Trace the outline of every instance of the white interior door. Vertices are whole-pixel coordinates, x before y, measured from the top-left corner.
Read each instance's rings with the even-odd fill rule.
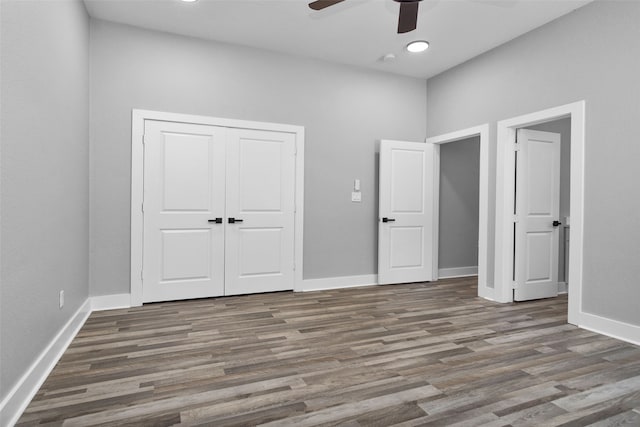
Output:
[[[161,301],[216,296],[224,294],[224,238],[225,156],[226,129],[212,126],[156,121],[146,121],[144,143],[144,207],[143,296],[143,302]]]
[[[560,177],[560,135],[556,133],[519,129],[517,135],[516,168],[516,212],[515,235],[515,263],[514,267],[515,285],[514,300],[519,301],[557,296],[558,290],[559,209]]]
[[[295,196],[295,136],[290,133],[240,129],[229,129],[227,155],[227,186],[226,209],[227,215],[225,293],[227,295],[286,290],[294,289],[294,218]]]
[[[379,217],[378,282],[381,284],[429,281],[433,279],[433,229],[435,152],[439,148],[433,144],[392,141],[382,141],[380,152],[379,191]]]

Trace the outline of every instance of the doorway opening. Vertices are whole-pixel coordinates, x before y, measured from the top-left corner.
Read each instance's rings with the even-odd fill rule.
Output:
[[[479,210],[479,153],[480,149],[479,136],[440,145],[439,208],[439,222],[438,275],[439,279],[470,276],[477,276],[478,266],[478,245],[473,243],[478,242]]]
[[[496,211],[495,270],[495,294],[499,302],[514,302],[514,242],[516,238],[514,210],[516,203],[516,138],[517,130],[545,124],[550,127],[552,122],[562,119],[570,119],[569,200],[570,222],[571,231],[569,241],[570,246],[568,275],[571,279],[571,287],[568,300],[568,323],[577,324],[579,319],[582,281],[584,197],[584,175],[585,101],[574,103],[500,121],[497,125]]]
[[[478,126],[426,139],[426,142],[440,146],[444,144],[474,139],[479,143],[478,195],[477,260],[478,290],[478,296],[492,300],[496,299],[494,287],[488,277],[490,270],[488,262],[489,242],[488,202],[489,192],[488,180],[489,160],[489,124]],[[439,232],[440,217],[439,212],[439,195],[435,197],[436,205],[434,211],[434,224],[436,224],[433,242],[434,264],[434,273],[438,274],[440,261],[438,255],[440,243]],[[440,186],[440,150],[437,150],[437,160],[435,164],[438,169],[433,175],[439,179],[435,184],[436,190],[439,194]],[[458,273],[464,273],[461,269]]]

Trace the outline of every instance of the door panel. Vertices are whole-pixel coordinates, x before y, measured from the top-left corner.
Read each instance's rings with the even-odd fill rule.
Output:
[[[420,226],[408,227],[391,226],[389,231],[390,239],[390,253],[391,255],[390,268],[422,268],[424,265],[424,227]]]
[[[553,232],[539,232],[537,233],[531,232],[526,234],[526,251],[531,254],[548,254],[548,256],[532,256],[527,258],[527,267],[525,273],[525,277],[526,283],[531,283],[535,282],[548,281],[553,279],[552,247],[553,241]]]
[[[174,211],[192,212],[197,211],[208,211],[211,204],[211,182],[210,175],[211,164],[210,151],[212,142],[209,136],[163,132],[163,168],[161,172],[163,191],[163,212]]]
[[[294,217],[295,195],[295,139],[294,134],[243,129],[230,129],[228,135],[227,166],[227,190],[226,205],[227,217],[243,220],[227,224],[226,245],[227,249],[225,267],[225,294],[229,295],[294,289]]]
[[[243,277],[257,275],[282,274],[282,248],[283,228],[254,228],[252,229],[241,229],[238,231],[239,261],[240,270],[238,273],[239,277]]]
[[[201,230],[161,230],[161,242],[162,272],[161,281],[165,283],[174,280],[183,280],[206,279],[209,277],[211,266],[211,231],[208,229]]]
[[[515,285],[514,300],[519,301],[557,296],[558,288],[558,249],[559,229],[552,224],[559,219],[560,163],[560,135],[555,133],[536,131],[522,129],[518,130],[516,184],[516,214],[517,218],[515,232]]]
[[[433,256],[432,251],[433,227],[434,187],[433,172],[435,157],[433,144],[390,141],[382,141],[380,150],[379,217],[378,280],[381,284],[402,283],[433,280]]]
[[[224,295],[224,224],[208,223],[211,218],[224,217],[225,172],[225,149],[226,129],[209,126],[167,122],[147,121],[145,125],[144,182],[144,240],[143,263],[143,302],[196,298]]]
[[[282,212],[282,168],[283,152],[287,147],[280,141],[266,141],[240,138],[237,142],[239,146],[239,167],[238,172],[239,180],[238,184],[240,212]]]
[[[426,153],[420,150],[393,149],[391,152],[392,159],[391,160],[391,213],[404,213],[408,212],[417,213],[422,213],[424,210],[424,171],[425,157]],[[394,167],[394,165],[403,165],[400,167]]]

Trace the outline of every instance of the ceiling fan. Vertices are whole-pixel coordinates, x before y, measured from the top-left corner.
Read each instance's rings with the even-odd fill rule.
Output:
[[[418,7],[421,0],[393,0],[400,3],[399,19],[398,22],[398,28],[397,32],[400,34],[409,32],[415,30],[417,26]],[[314,10],[321,10],[344,1],[345,0],[317,0],[309,3],[309,7]]]

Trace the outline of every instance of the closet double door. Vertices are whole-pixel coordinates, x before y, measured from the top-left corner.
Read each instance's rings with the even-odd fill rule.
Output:
[[[175,300],[287,290],[293,289],[294,277],[295,137],[291,133],[147,120],[145,124],[144,147],[144,175],[143,302]]]

